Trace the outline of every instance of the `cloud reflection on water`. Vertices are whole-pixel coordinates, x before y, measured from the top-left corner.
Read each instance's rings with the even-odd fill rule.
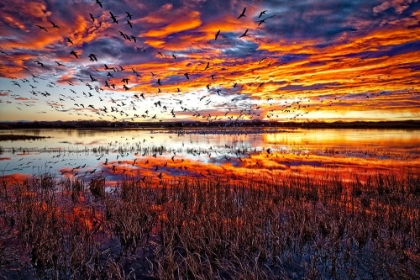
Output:
[[[200,178],[221,176],[235,178],[244,178],[249,175],[276,174],[297,174],[303,176],[316,176],[330,172],[338,173],[345,177],[351,174],[415,172],[420,172],[420,136],[414,131],[386,130],[340,130],[297,130],[289,132],[262,134],[188,134],[160,133],[143,130],[99,131],[82,132],[78,131],[48,130],[36,131],[38,135],[55,136],[41,141],[2,142],[3,153],[0,163],[1,175],[17,174],[19,176],[40,174],[47,172],[70,178],[75,176],[90,179],[96,176],[105,176],[111,183],[126,177],[140,178],[149,177],[157,182],[163,179],[182,177],[191,177]],[[79,137],[76,141],[68,139],[69,135]]]

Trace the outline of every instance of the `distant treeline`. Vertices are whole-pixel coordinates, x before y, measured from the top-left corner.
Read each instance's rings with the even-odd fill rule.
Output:
[[[315,121],[309,122],[280,122],[255,120],[253,121],[221,122],[214,121],[210,122],[184,121],[182,122],[129,122],[119,121],[115,122],[103,121],[40,121],[28,122],[24,121],[14,122],[0,122],[0,129],[29,129],[52,128],[71,129],[94,128],[143,128],[154,129],[159,128],[206,127],[279,127],[302,128],[372,128],[379,129],[383,128],[420,129],[420,120],[392,121],[379,121],[375,122],[361,121],[346,122],[342,121],[330,122]]]

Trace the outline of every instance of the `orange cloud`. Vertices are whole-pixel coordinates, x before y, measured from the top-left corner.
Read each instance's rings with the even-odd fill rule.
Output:
[[[2,17],[10,26],[19,28],[19,29],[23,31],[28,32],[28,31],[23,23],[17,19],[11,16],[7,15],[3,15]]]
[[[193,11],[188,14],[187,18],[180,19],[159,29],[155,30],[150,30],[145,33],[141,34],[140,35],[140,36],[145,37],[152,37],[163,38],[171,34],[180,32],[192,29],[199,27],[202,23],[200,19],[200,13],[197,11]]]
[[[24,13],[33,17],[42,18],[46,19],[45,18],[51,15],[51,12],[46,10],[48,9],[47,8],[45,3],[38,2],[32,1],[34,2],[29,2],[20,7],[26,12]]]
[[[144,17],[139,20],[141,22],[145,22],[149,23],[156,24],[167,22],[169,16],[175,12],[171,9],[173,9],[173,5],[171,3],[167,3],[162,6],[161,7],[158,11],[150,13],[150,14]]]

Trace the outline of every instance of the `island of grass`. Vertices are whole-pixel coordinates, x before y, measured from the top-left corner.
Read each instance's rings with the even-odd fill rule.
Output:
[[[50,138],[52,137],[44,136],[24,135],[8,134],[7,134],[0,134],[0,141],[8,141],[25,140],[37,140],[46,138]]]

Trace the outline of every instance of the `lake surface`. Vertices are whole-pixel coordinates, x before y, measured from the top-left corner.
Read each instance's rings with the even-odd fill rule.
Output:
[[[339,173],[348,177],[355,174],[390,173],[400,174],[410,172],[416,174],[420,174],[420,134],[418,130],[330,129],[292,129],[286,130],[243,128],[242,130],[220,129],[204,130],[200,129],[170,130],[131,129],[127,130],[42,129],[20,130],[1,130],[0,134],[19,134],[52,137],[38,140],[0,141],[0,176],[9,175],[39,175],[46,172],[65,177],[82,176],[89,178],[96,176],[103,176],[110,182],[115,182],[122,177],[127,176],[149,177],[155,180],[181,176],[204,177],[220,175],[236,177],[241,176],[281,173],[308,176],[317,176],[323,174]]]

